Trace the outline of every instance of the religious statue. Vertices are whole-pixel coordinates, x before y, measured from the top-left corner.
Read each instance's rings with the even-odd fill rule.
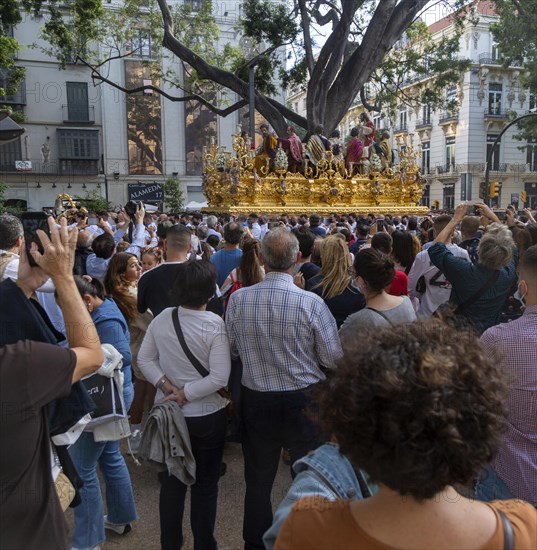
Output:
[[[262,168],[269,162],[269,172],[273,167],[273,161],[276,155],[277,143],[277,138],[269,132],[269,127],[265,124],[260,125],[260,130],[262,137],[262,143],[256,153],[254,166],[257,172],[262,172]]]
[[[303,157],[304,152],[303,149],[303,145],[293,126],[288,126],[287,131],[288,138],[278,138],[278,141],[287,155],[288,159],[288,170],[293,173],[302,172],[304,160]]]
[[[382,169],[383,171],[392,167],[393,162],[392,159],[392,151],[389,139],[390,139],[390,135],[388,131],[383,131],[381,137],[378,153],[382,164]]]
[[[333,155],[334,161],[338,162],[343,160],[343,149],[341,143],[340,135],[340,131],[336,129],[331,134],[329,138],[329,143],[330,141],[331,148]]]
[[[309,140],[306,145],[305,151],[308,158],[314,165],[317,165],[319,161],[326,159],[326,151],[329,151],[331,147],[329,140],[323,135],[323,127],[319,125],[315,129],[314,133]]]
[[[355,127],[351,131],[351,139],[347,146],[345,157],[345,166],[351,173],[353,175],[359,172],[358,163],[362,160],[363,147],[363,143],[359,136],[359,129]]]
[[[50,150],[49,144],[45,142],[45,143],[42,144],[41,149],[42,159],[44,163],[48,163],[49,162]]]
[[[362,112],[359,117],[362,124],[360,131],[361,135],[363,138],[363,145],[367,148],[363,153],[364,158],[370,158],[372,151],[372,145],[376,142],[376,138],[375,127],[368,114],[364,112]]]

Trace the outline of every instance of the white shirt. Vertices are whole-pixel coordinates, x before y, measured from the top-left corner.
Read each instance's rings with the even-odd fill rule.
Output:
[[[417,254],[412,267],[408,275],[408,287],[411,296],[420,300],[420,305],[416,313],[419,319],[430,318],[440,305],[447,302],[450,297],[452,287],[445,277],[431,262],[427,250],[424,250]],[[446,246],[454,256],[471,261],[467,251],[454,244],[450,244]],[[426,286],[425,294],[421,294],[416,291],[416,286],[418,281],[423,274]]]
[[[260,230],[260,235],[259,240],[263,240],[264,237],[268,230],[268,223],[266,224],[259,224]]]
[[[229,343],[224,322],[220,317],[210,312],[185,309],[180,306],[179,317],[181,326],[187,345],[192,353],[209,372],[209,375],[203,378],[186,356],[179,342],[173,325],[172,314],[174,308],[167,308],[154,318],[147,331],[138,354],[138,366],[147,380],[154,385],[164,376],[176,387],[183,388],[188,401],[182,408],[185,417],[203,416],[218,411],[226,406],[227,401],[216,392],[228,383],[231,366]],[[164,397],[159,389],[156,396],[156,403]]]
[[[260,223],[254,222],[251,227],[250,230],[254,238],[259,240],[261,237],[261,228],[259,224]]]

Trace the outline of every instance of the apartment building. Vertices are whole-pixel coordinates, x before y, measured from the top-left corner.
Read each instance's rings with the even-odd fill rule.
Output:
[[[16,65],[26,67],[26,78],[15,95],[0,100],[25,114],[25,133],[20,139],[0,145],[0,179],[9,185],[7,197],[32,209],[52,206],[60,192],[83,198],[88,190],[96,190],[115,204],[124,204],[129,199],[128,184],[161,182],[172,176],[178,177],[184,189],[186,201],[204,201],[201,184],[203,148],[215,142],[232,150],[232,137],[239,123],[247,127],[244,108],[223,118],[196,102],[173,102],[148,89],[129,96],[107,84],[94,86],[89,68],[74,59],[62,71],[56,60],[30,46],[37,41],[44,16],[38,18],[25,14],[23,21],[12,31],[22,46]],[[153,56],[154,48],[149,33],[141,28],[138,35],[131,43],[123,45],[125,53],[132,53],[128,57],[111,61],[106,72],[107,78],[130,89],[155,83],[143,62]],[[213,13],[220,30],[218,48],[229,42],[239,44],[237,24],[242,2],[238,0],[227,0],[213,5]],[[103,5],[110,10],[117,10],[121,0],[110,0]],[[201,0],[188,0],[193,11],[200,10]],[[182,93],[164,84],[162,89],[175,96]],[[177,61],[171,61],[171,67],[180,74],[181,68]],[[231,93],[228,98],[231,103],[237,99]]]

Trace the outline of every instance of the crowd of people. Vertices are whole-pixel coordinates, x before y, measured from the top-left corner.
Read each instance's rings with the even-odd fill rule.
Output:
[[[508,208],[503,222],[486,204],[462,204],[452,214],[438,213],[422,217],[373,213],[366,215],[223,215],[146,213],[142,204],[123,212],[75,212],[47,222],[48,231],[36,231],[43,248],[26,245],[22,222],[11,214],[0,215],[0,388],[2,453],[0,475],[1,549],[101,549],[108,531],[131,537],[135,548],[138,510],[125,453],[156,466],[161,548],[178,550],[183,544],[186,495],[190,487],[190,525],[196,550],[218,548],[214,533],[226,440],[242,443],[245,481],[243,535],[245,549],[360,548],[534,548],[537,537],[537,226],[533,211]],[[292,483],[288,493],[274,512],[270,495],[283,454],[290,460]],[[70,504],[74,509],[74,531],[68,533],[63,511]],[[111,412],[102,404],[98,394],[110,394]]]

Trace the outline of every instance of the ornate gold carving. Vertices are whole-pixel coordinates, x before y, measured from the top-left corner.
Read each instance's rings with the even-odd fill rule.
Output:
[[[254,169],[254,154],[240,136],[235,136],[233,145],[234,155],[213,144],[203,151],[203,190],[208,202],[208,210],[237,213],[254,209],[267,213],[285,212],[298,214],[311,212],[326,213],[335,211],[364,213],[374,210],[385,212],[422,214],[428,212],[428,208],[418,206],[427,180],[420,174],[418,161],[419,153],[410,146],[402,153],[397,172],[391,169],[380,172],[371,172],[355,175],[345,168],[343,161],[335,159],[331,152],[326,152],[326,158],[318,162],[316,166],[307,163],[303,174],[289,172],[281,168],[270,173],[268,161],[257,174]]]

